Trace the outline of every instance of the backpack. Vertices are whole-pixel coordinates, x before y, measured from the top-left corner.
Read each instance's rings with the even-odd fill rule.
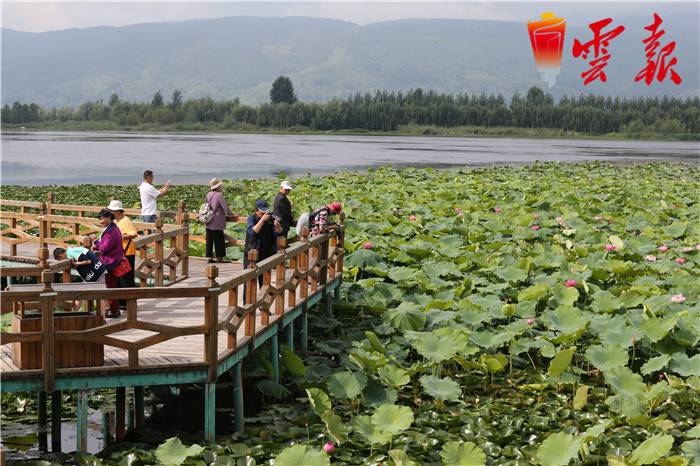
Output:
[[[302,229],[305,227],[309,228],[310,224],[310,220],[311,214],[307,212],[303,212],[305,213],[302,213],[297,222],[296,229],[297,235],[301,236]]]
[[[211,206],[208,202],[204,202],[199,208],[198,217],[201,222],[205,224],[210,223],[213,219],[215,214]]]

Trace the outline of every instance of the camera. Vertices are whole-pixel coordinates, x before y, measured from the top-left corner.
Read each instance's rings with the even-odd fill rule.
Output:
[[[270,224],[274,224],[274,220],[276,220],[280,222],[282,222],[282,218],[278,216],[271,214],[270,213],[271,217],[268,221]]]

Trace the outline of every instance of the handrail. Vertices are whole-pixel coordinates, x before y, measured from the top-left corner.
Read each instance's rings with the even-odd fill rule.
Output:
[[[163,287],[108,289],[72,286],[68,284],[52,284],[53,270],[44,270],[41,274],[43,285],[25,285],[21,290],[0,291],[3,302],[11,302],[17,314],[26,304],[35,303],[34,307],[41,310],[42,331],[23,334],[2,332],[1,345],[25,342],[40,342],[42,349],[42,372],[45,392],[55,389],[56,375],[66,371],[57,367],[53,350],[55,341],[77,341],[120,348],[129,352],[127,366],[100,366],[101,373],[115,373],[128,369],[158,367],[139,363],[139,352],[152,346],[180,336],[203,335],[205,340],[202,360],[180,364],[184,369],[206,365],[210,382],[217,379],[219,362],[233,353],[254,342],[257,336],[284,319],[285,313],[297,307],[310,296],[308,284],[311,283],[311,293],[316,293],[342,277],[342,268],[338,269],[338,257],[343,257],[342,236],[332,231],[309,240],[304,234],[301,242],[288,249],[283,239],[276,254],[262,261],[257,261],[257,251],[251,251],[249,268],[217,283],[219,267],[209,266],[206,271],[208,282],[206,286],[188,287]],[[54,330],[53,308],[59,303],[75,299],[99,302],[106,299],[123,299],[127,301],[127,320],[85,330]],[[179,299],[184,298],[203,298],[203,324],[177,327],[140,320],[138,299]],[[134,341],[126,341],[116,334],[131,329],[150,331],[154,335]],[[228,339],[223,352],[218,350],[218,334],[221,330],[227,333]],[[241,305],[238,298],[241,285],[250,290]],[[228,295],[228,306],[219,308],[220,295]],[[55,263],[55,270],[62,269],[69,261]],[[258,291],[257,284],[259,276],[263,276],[263,285]],[[244,336],[239,342],[238,331],[244,328]],[[272,271],[276,271],[276,281],[272,283]],[[259,310],[261,328],[256,327]],[[341,224],[341,233],[346,228]]]

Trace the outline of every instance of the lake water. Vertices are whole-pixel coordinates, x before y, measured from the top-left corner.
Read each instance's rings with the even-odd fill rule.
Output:
[[[230,179],[268,177],[284,173],[292,177],[332,174],[337,171],[360,171],[381,166],[450,168],[465,167],[480,167],[507,164],[528,164],[547,161],[578,162],[597,160],[614,161],[662,161],[696,163],[700,162],[700,145],[696,142],[621,141],[572,139],[488,138],[440,137],[302,135],[179,133],[47,132],[3,132],[1,145],[2,149],[0,180],[2,185],[95,184],[137,184],[141,182],[143,171],[149,168],[155,172],[155,184],[160,185],[169,179],[175,184],[206,184],[213,177]]]

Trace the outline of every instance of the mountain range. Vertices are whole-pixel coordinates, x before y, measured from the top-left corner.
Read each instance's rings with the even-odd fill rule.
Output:
[[[175,89],[180,89],[183,99],[210,97],[217,101],[239,98],[241,102],[253,105],[268,101],[271,84],[279,75],[290,76],[299,100],[321,102],[376,90],[405,91],[418,88],[439,93],[502,93],[507,100],[516,90],[524,95],[531,86],[538,86],[555,96],[587,94],[633,97],[652,96],[698,97],[700,91],[698,18],[670,14],[663,23],[666,34],[660,38],[661,46],[673,41],[676,45],[671,57],[678,59],[672,69],[683,79],[679,86],[667,79],[647,85],[634,79],[646,65],[644,40],[650,33],[644,29],[654,18],[640,17],[616,18],[610,28],[622,23],[626,31],[611,40],[607,48],[611,56],[604,70],[608,81],[597,80],[585,86],[581,75],[590,69],[589,60],[573,57],[572,46],[575,37],[585,43],[594,37],[590,27],[567,27],[561,70],[552,88],[539,77],[525,23],[497,21],[436,19],[410,19],[360,25],[338,20],[299,17],[267,18],[245,16],[176,22],[148,23],[117,27],[98,27],[37,33],[2,29],[2,104],[35,103],[46,108],[67,106],[75,108],[86,101],[108,100],[112,93],[131,102],[147,102],[160,90],[166,103]]]

